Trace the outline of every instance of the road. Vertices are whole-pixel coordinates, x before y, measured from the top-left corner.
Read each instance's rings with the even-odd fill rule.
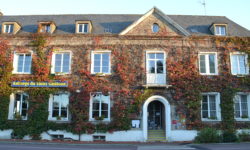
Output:
[[[0,143],[0,150],[167,150],[195,150],[195,148],[190,147],[182,145],[174,145],[162,144],[158,145],[152,144],[128,145],[124,144],[88,144],[80,145],[60,144],[22,144],[4,143]]]
[[[55,143],[24,143],[8,143],[0,142],[0,150],[250,150],[250,143],[238,143],[216,144],[190,144],[186,145],[174,144],[166,144],[162,143],[158,144],[154,143],[150,144],[149,143],[143,144],[77,144]]]

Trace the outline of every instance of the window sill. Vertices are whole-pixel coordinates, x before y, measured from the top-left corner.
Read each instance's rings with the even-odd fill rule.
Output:
[[[49,118],[48,121],[60,123],[68,123],[71,122],[67,119],[63,119],[59,120],[51,118]]]
[[[249,75],[250,74],[232,74],[232,75],[240,78],[241,77],[245,77]]]
[[[220,119],[211,119],[203,118],[205,119],[200,119],[204,122],[217,122],[222,120]]]
[[[250,118],[235,118],[235,121],[250,121]]]
[[[27,73],[19,72],[14,72],[11,74],[22,75],[31,75],[31,73]]]
[[[110,73],[91,73],[91,75],[99,77],[110,76],[112,74]]]
[[[214,74],[201,73],[200,74],[200,75],[209,76],[215,76],[220,75],[218,73]]]
[[[97,120],[96,120],[92,118],[88,120],[91,122],[97,122],[95,123],[104,122],[110,122],[110,119]]]
[[[52,75],[61,76],[66,75],[70,75],[72,73],[51,73]]]
[[[145,84],[147,85],[143,85],[143,87],[148,88],[154,87],[167,88],[172,87],[172,85],[164,84]]]

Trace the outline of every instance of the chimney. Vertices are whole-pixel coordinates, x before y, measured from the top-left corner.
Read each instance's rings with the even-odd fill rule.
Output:
[[[1,10],[0,11],[0,16],[3,16],[3,14]]]

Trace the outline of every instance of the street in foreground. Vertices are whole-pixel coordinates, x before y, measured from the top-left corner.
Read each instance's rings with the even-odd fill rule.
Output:
[[[190,144],[186,145],[176,144],[153,143],[151,144],[147,143],[143,144],[76,144],[54,143],[24,143],[0,142],[0,150],[249,150],[250,144],[250,143],[235,143],[213,144]]]

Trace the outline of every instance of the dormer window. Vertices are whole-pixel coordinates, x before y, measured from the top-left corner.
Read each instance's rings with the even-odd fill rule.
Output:
[[[224,25],[216,25],[215,28],[215,35],[219,35],[224,36],[226,35],[226,26]]]
[[[12,34],[14,30],[14,24],[5,24],[4,27],[4,33]]]
[[[41,27],[40,32],[46,33],[50,33],[50,24],[42,24]]]
[[[76,33],[83,34],[91,33],[92,27],[92,25],[90,21],[76,21]]]
[[[225,23],[213,23],[210,28],[210,30],[214,35],[221,36],[227,36],[228,35],[227,31],[228,33],[227,28],[227,24]]]
[[[55,23],[53,22],[39,22],[38,28],[38,32],[41,33],[53,33],[55,31],[56,27]]]
[[[88,24],[86,23],[82,24],[78,24],[78,33],[88,33]]]
[[[3,22],[2,25],[2,33],[7,34],[16,34],[21,28],[20,24],[17,22]]]

